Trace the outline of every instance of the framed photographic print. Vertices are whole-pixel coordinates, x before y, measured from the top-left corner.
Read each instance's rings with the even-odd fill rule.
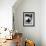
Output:
[[[23,26],[27,27],[31,27],[35,26],[35,12],[23,12]]]

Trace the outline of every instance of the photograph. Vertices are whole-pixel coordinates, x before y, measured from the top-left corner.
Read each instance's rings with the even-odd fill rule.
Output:
[[[34,26],[35,24],[35,12],[23,12],[23,26],[28,26],[26,27],[30,26]]]

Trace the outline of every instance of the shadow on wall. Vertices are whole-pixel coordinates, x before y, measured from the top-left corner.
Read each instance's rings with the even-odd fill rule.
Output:
[[[8,46],[16,46],[15,42],[13,42]]]

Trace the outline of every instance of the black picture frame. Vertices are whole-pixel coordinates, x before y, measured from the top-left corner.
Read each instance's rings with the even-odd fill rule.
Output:
[[[23,26],[26,27],[31,27],[35,26],[35,12],[23,12]]]

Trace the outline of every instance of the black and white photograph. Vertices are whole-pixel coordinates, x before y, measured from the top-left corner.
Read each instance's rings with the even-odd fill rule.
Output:
[[[23,26],[34,26],[35,24],[35,12],[23,12]]]

